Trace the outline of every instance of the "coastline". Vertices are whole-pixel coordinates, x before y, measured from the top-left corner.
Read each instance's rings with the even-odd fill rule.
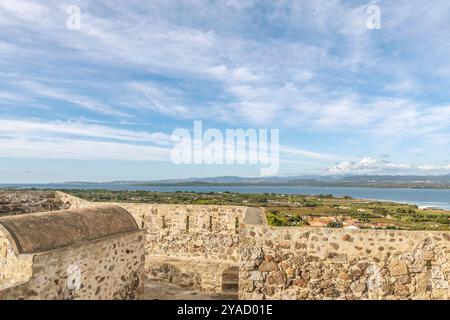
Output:
[[[349,196],[356,199],[372,201],[393,202],[407,204],[411,204],[430,209],[435,208],[445,210],[450,210],[450,189],[439,189],[433,188],[429,189],[419,188],[384,188],[362,187],[311,187],[289,186],[184,186],[138,186],[134,184],[118,183],[53,183],[49,184],[0,184],[0,189],[38,189],[61,190],[98,190],[123,191],[171,192],[175,191],[204,193],[215,192],[221,193],[226,192],[245,194],[256,194],[265,193],[309,195],[330,194],[337,197]]]

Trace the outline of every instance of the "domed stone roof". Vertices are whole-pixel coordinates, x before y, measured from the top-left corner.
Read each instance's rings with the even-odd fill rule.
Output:
[[[132,215],[126,210],[117,206],[101,206],[88,208],[64,210],[30,214],[2,217],[0,219],[0,230],[7,235],[16,253],[17,254],[38,253],[95,240],[132,231],[139,229]]]

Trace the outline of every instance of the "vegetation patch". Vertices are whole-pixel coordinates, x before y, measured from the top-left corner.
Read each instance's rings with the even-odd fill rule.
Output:
[[[329,194],[313,195],[292,195],[268,193],[258,194],[248,194],[225,192],[198,193],[194,192],[164,192],[130,191],[90,190],[64,190],[73,195],[91,201],[179,204],[214,205],[236,205],[262,207],[266,208],[268,223],[274,226],[303,226],[339,228],[418,230],[450,230],[450,211],[435,209],[420,209],[415,205],[357,199],[348,196],[342,197],[335,197]]]

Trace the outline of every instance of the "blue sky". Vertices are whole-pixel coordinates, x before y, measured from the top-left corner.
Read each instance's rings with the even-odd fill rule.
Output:
[[[281,158],[279,175],[384,173],[389,174],[438,174],[450,172],[450,2],[445,0],[349,1],[328,0],[300,1],[264,1],[242,0],[204,1],[196,0],[106,1],[0,0],[0,183],[19,182],[100,181],[136,179],[140,180],[228,175],[259,176],[259,165],[175,165],[170,162],[171,134],[176,127],[192,129],[194,120],[202,120],[205,128],[276,128],[280,128]],[[381,30],[367,29],[367,6],[377,4],[381,10]],[[78,5],[81,11],[81,29],[69,30],[67,24],[69,5]]]

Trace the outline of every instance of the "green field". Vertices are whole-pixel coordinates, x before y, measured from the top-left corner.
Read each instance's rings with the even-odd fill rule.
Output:
[[[224,192],[220,193],[165,192],[131,191],[87,190],[64,190],[73,195],[91,201],[103,201],[149,203],[184,204],[219,205],[239,205],[265,207],[269,224],[277,226],[303,226],[312,225],[323,217],[326,221],[331,220],[324,226],[338,228],[350,224],[356,225],[361,228],[416,230],[450,230],[450,211],[434,209],[423,210],[414,205],[364,200],[347,197],[334,197],[330,195],[316,195],[312,196],[298,195],[268,194],[245,194]]]

